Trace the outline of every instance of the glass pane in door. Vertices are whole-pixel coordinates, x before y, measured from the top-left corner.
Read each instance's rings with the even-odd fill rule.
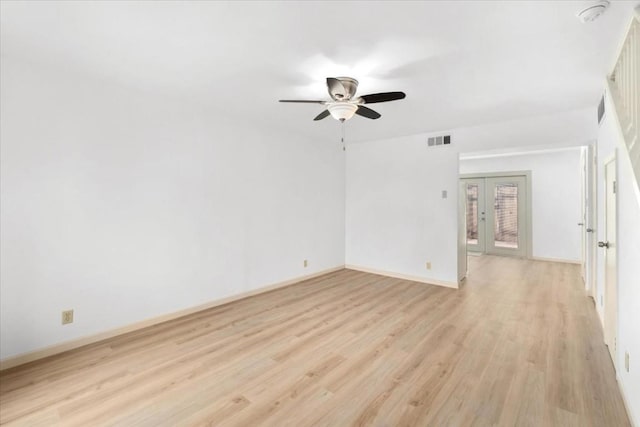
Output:
[[[507,183],[495,185],[494,198],[494,208],[495,212],[494,231],[494,235],[495,247],[518,249],[518,188],[517,184]]]
[[[467,184],[467,207],[466,211],[467,233],[467,244],[472,245],[478,245],[478,184]]]

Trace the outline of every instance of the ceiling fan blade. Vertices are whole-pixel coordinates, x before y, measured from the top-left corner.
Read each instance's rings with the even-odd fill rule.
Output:
[[[328,91],[332,99],[337,100],[341,100],[345,98],[347,94],[347,91],[341,81],[335,78],[328,77],[326,80]]]
[[[360,97],[366,104],[385,102],[403,99],[407,96],[404,92],[385,92],[383,93],[378,93],[374,94],[364,95]]]
[[[362,105],[360,105],[356,111],[355,114],[371,119],[377,119],[381,117],[381,115],[377,112],[369,108]]]
[[[322,104],[326,104],[326,101],[314,100],[279,100],[279,102],[288,103],[305,103]]]
[[[323,119],[330,115],[330,114],[329,110],[324,110],[324,111],[319,114],[319,115],[314,118],[314,121],[318,121]]]

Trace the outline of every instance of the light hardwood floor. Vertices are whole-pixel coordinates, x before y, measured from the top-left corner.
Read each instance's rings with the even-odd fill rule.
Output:
[[[628,421],[592,302],[585,296],[577,265],[484,256],[470,258],[470,279],[457,290],[345,270],[209,310],[4,372],[0,376],[0,423],[8,425],[130,426],[197,425],[243,426],[370,425],[393,426],[415,425],[434,426],[629,426]]]

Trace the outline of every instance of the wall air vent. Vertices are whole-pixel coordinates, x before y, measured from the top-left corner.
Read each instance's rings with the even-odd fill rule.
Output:
[[[598,113],[598,124],[601,124],[603,118],[605,113],[605,100],[604,95],[603,95],[598,106],[597,115]]]
[[[429,137],[427,141],[429,147],[436,146],[446,145],[450,145],[451,143],[451,135],[441,135],[443,136],[439,136]]]

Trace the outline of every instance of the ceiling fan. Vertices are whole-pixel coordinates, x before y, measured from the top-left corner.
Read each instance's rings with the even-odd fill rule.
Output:
[[[293,103],[310,103],[326,105],[327,109],[322,112],[313,119],[316,121],[321,120],[330,115],[341,122],[348,120],[356,114],[371,119],[377,119],[381,117],[379,113],[363,105],[404,99],[406,96],[404,92],[388,92],[365,95],[354,97],[359,83],[356,79],[348,77],[342,77],[332,78],[330,77],[326,79],[328,91],[331,97],[331,101],[313,100],[280,100],[280,102]]]

